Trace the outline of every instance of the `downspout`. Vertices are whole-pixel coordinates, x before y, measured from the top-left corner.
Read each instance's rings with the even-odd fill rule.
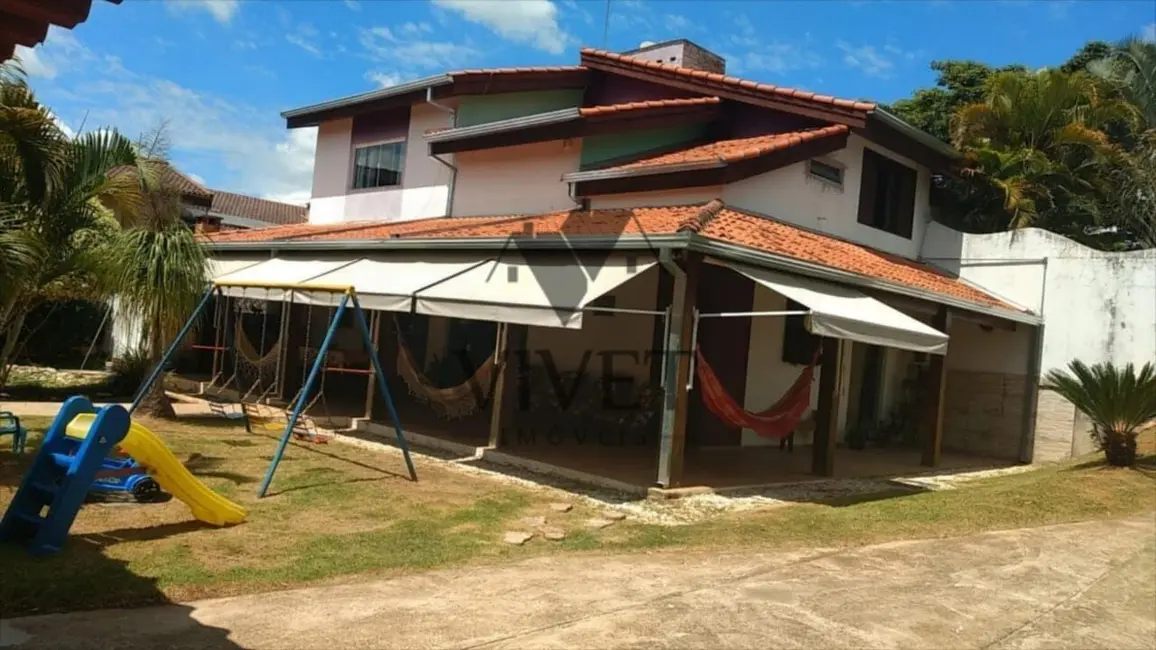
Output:
[[[432,158],[449,168],[450,172],[445,211],[445,217],[451,217],[453,213],[453,205],[458,169],[456,165],[447,161],[440,156],[431,154]],[[426,103],[447,113],[450,115],[450,128],[455,128],[457,125],[457,114],[454,109],[438,102],[433,99],[433,88],[432,86],[427,89],[427,94]]]
[[[659,252],[659,264],[674,277],[668,325],[668,333],[664,352],[665,356],[663,406],[659,451],[659,466],[657,480],[658,484],[664,487],[669,486],[671,477],[671,449],[673,445],[673,436],[677,394],[679,390],[686,390],[686,386],[677,386],[679,359],[683,343],[681,339],[683,303],[685,297],[687,280],[685,271],[675,262],[670,248],[662,248]]]

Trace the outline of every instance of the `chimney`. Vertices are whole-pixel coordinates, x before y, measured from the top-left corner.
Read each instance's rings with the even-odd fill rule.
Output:
[[[706,71],[714,73],[725,74],[726,68],[726,62],[724,58],[686,39],[679,39],[659,43],[643,42],[638,49],[622,52],[623,55],[648,61],[652,61],[668,65]]]

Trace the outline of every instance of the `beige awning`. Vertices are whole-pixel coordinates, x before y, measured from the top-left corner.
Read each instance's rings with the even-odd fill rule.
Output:
[[[656,263],[652,257],[617,253],[613,254],[575,256],[570,253],[536,254],[529,258],[516,253],[504,253],[499,260],[487,262],[416,293],[416,311],[422,314],[529,325],[575,329],[582,327],[582,310],[591,302],[644,272]]]
[[[807,307],[809,311],[805,318],[806,328],[815,335],[851,340],[868,344],[941,355],[946,354],[948,341],[947,335],[855,289],[845,286],[768,270],[732,264],[726,265],[773,291]]]
[[[276,301],[285,300],[286,291],[308,283],[321,287],[327,284],[319,280],[320,277],[355,262],[357,258],[342,257],[311,258],[309,259],[273,258],[215,278],[214,282],[226,296]]]
[[[415,293],[470,269],[490,262],[488,258],[468,255],[436,257],[427,253],[404,253],[360,259],[309,281],[305,285],[316,284],[354,287],[362,308],[385,311],[408,312],[412,309]],[[303,288],[293,291],[294,301],[306,304],[336,306],[344,294],[328,291],[313,291]]]
[[[263,260],[243,259],[232,259],[210,258],[208,265],[207,276],[210,281],[214,281],[218,278],[223,276],[260,263]]]

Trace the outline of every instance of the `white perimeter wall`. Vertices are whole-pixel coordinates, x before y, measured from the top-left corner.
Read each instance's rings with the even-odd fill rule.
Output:
[[[1043,315],[1045,323],[1041,372],[1064,367],[1075,358],[1085,362],[1142,363],[1156,359],[1156,250],[1113,253],[1093,250],[1058,235],[1038,229],[1028,229],[1013,233],[967,235],[935,223],[928,229],[923,258],[991,292]],[[996,357],[1002,354],[990,345],[980,346]]]
[[[407,142],[405,167],[401,188],[349,190],[352,168],[352,119],[337,120],[320,124],[315,159],[312,197],[310,203],[309,222],[318,224],[365,220],[384,221],[398,221],[445,216],[451,170],[429,155],[424,135],[427,130],[449,126],[449,114],[431,106],[419,103],[411,109]]]
[[[843,188],[808,176],[805,161],[724,186],[722,198],[727,205],[760,213],[813,230],[829,234],[877,249],[910,258],[917,258],[930,215],[929,200],[930,174],[929,169],[852,134],[845,149],[818,158],[824,161],[837,163],[845,168]],[[912,239],[908,239],[858,223],[858,210],[864,146],[917,170],[918,175]]]

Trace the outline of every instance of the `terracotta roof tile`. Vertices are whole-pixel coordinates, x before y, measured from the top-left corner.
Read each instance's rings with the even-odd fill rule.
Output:
[[[537,215],[437,218],[395,223],[367,222],[325,225],[296,225],[265,229],[213,234],[207,238],[216,243],[255,241],[327,241],[402,238],[501,238],[512,236],[611,236],[622,234],[672,234],[681,232],[907,286],[981,305],[1016,311],[1020,310],[932,266],[879,251],[831,236],[810,231],[764,216],[727,207],[719,199],[700,205],[645,207],[583,211],[563,211]]]
[[[580,115],[584,118],[631,112],[659,109],[717,105],[721,100],[717,97],[695,97],[691,98],[668,99],[632,102],[628,103],[609,105],[586,107],[580,109]]]
[[[988,306],[993,306],[1016,311],[1020,310],[932,266],[883,252],[845,240],[807,230],[763,216],[728,208],[724,208],[699,231],[701,236],[825,266],[865,276],[914,287]]]
[[[709,83],[784,97],[789,97],[861,112],[873,111],[876,107],[875,103],[838,99],[823,95],[809,95],[805,91],[768,84],[760,84],[730,76],[666,64],[593,48],[582,48],[581,55],[585,64],[589,58],[595,62],[602,61],[647,70],[662,76],[685,78],[694,81]]]
[[[812,129],[717,141],[634,161],[613,167],[613,169],[628,169],[713,161],[730,163],[765,155],[807,142],[848,133],[848,128],[843,124]]]
[[[167,162],[157,162],[156,164],[158,179],[162,186],[188,197],[195,197],[206,201],[211,199],[213,193],[207,188],[183,173]],[[122,166],[111,169],[109,173],[110,177],[126,174],[136,174],[135,167]]]
[[[304,224],[307,218],[308,208],[304,206],[279,202],[217,190],[212,190],[212,201],[210,210],[218,214],[247,218],[273,224]]]
[[[583,72],[587,70],[586,66],[575,65],[573,66],[534,66],[499,68],[466,69],[450,72],[447,74],[459,81],[461,77],[478,76],[509,75],[544,73]]]

